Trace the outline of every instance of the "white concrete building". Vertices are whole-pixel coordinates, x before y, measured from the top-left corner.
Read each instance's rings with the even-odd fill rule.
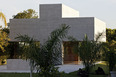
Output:
[[[39,40],[38,41],[42,42],[46,40],[47,39],[49,35],[54,29],[59,28],[60,25],[62,24],[66,24],[70,26],[71,27],[69,31],[69,35],[71,35],[75,37],[79,40],[82,40],[85,34],[87,34],[89,38],[89,39],[93,40],[96,38],[94,38],[97,33],[101,32],[105,32],[106,28],[106,24],[102,21],[94,17],[79,17],[79,12],[73,9],[61,4],[43,4],[41,5],[40,6],[40,16],[39,14],[40,18],[38,19],[11,19],[10,22],[10,37],[11,41],[17,41],[14,39],[17,35],[18,34],[26,34],[32,37],[34,37]],[[102,40],[102,41],[106,41],[106,37],[105,36]]]
[[[48,37],[52,31],[58,28],[60,28],[58,27],[62,25],[60,24],[65,24],[70,26],[71,28],[69,29],[69,33],[68,35],[74,36],[76,38],[80,41],[82,41],[84,37],[85,34],[87,34],[87,36],[88,36],[90,40],[95,40],[95,36],[99,33],[107,31],[106,30],[106,24],[102,21],[94,17],[79,17],[79,12],[69,7],[62,4],[41,4],[40,7],[40,12],[39,10],[40,14],[40,18],[36,19],[11,19],[10,22],[10,37],[11,41],[17,41],[17,40],[13,38],[17,37],[17,34],[22,34],[22,35],[26,34],[30,36],[31,37],[33,37],[42,43],[46,40],[47,40]],[[106,36],[102,37],[101,40],[102,41],[106,42]],[[62,65],[63,59],[62,57],[60,65],[61,63]],[[105,35],[105,33],[103,34]],[[66,41],[65,39],[64,41]]]

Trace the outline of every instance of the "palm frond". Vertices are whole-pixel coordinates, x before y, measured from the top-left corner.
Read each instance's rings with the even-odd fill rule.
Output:
[[[52,61],[56,61],[56,58],[58,60],[58,56],[62,53],[61,50],[61,44],[63,39],[67,37],[67,33],[70,27],[65,25],[66,24],[62,24],[62,27],[58,29],[57,29],[52,32],[51,33],[47,41],[45,42],[44,47],[44,49],[45,47],[47,51],[45,52],[48,53],[49,51],[49,54],[53,54],[49,56],[49,60],[51,60],[52,57],[53,60]],[[57,53],[57,54],[56,55],[56,53]],[[53,57],[54,57],[54,58],[53,59]],[[52,62],[52,63],[53,63],[54,62]],[[57,56],[57,57],[56,57],[56,56]]]
[[[1,12],[0,11],[0,16],[4,22],[6,28],[7,24],[6,19],[4,14]]]

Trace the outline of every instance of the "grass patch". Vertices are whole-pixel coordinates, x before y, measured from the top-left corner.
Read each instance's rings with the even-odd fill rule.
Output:
[[[107,62],[105,61],[103,61],[98,64],[107,65]]]
[[[106,64],[102,63],[104,64],[96,64],[95,67],[92,67],[90,73],[89,77],[108,77],[106,76],[110,73],[109,72],[108,70],[109,70]],[[95,75],[95,69],[96,71],[98,67],[101,67],[104,71],[106,75]],[[66,74],[66,73],[62,76],[65,77],[80,77],[78,76],[77,75],[77,71],[73,72]]]
[[[96,67],[91,68],[90,75],[89,77],[107,77],[107,76],[109,73],[107,65],[103,64],[98,64],[96,65],[94,66]],[[28,73],[0,73],[0,77],[29,77],[31,75]],[[60,77],[80,77],[78,76],[77,75],[77,71],[69,73],[68,74],[66,73],[62,73],[62,76]],[[95,69],[96,71],[98,67],[104,68],[103,69],[106,75],[95,75]],[[33,73],[33,77],[38,77],[38,74]]]
[[[28,73],[0,73],[0,77],[29,77],[31,75]],[[38,77],[37,74],[36,75],[34,72],[33,77]]]
[[[0,77],[29,77],[31,75],[28,73],[0,73]],[[60,77],[79,77],[81,76],[77,76],[76,72],[72,72],[74,73],[64,74]],[[106,75],[90,75],[90,77],[106,77]],[[38,77],[38,75],[37,74],[33,74],[33,77]]]
[[[109,70],[107,65],[101,64],[96,64],[95,67],[91,68],[90,73],[95,74],[95,70],[99,69],[97,68],[100,67],[104,70],[105,74],[109,74]]]

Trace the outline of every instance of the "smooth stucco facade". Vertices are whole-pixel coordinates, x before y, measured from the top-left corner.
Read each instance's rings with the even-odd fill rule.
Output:
[[[10,37],[11,41],[19,41],[13,38],[15,38],[19,34],[25,35],[25,34],[36,39],[42,43],[46,41],[48,38],[48,37],[52,31],[60,27],[62,25],[60,24],[65,24],[70,26],[70,28],[68,34],[70,36],[72,36],[76,38],[80,41],[82,41],[84,37],[85,34],[87,34],[87,36],[88,36],[90,40],[95,40],[95,36],[99,33],[104,32],[104,35],[105,35],[106,28],[106,24],[102,21],[94,17],[79,17],[79,12],[73,9],[61,4],[44,4],[40,5],[40,18],[36,19],[11,19],[10,22]],[[106,40],[106,36],[102,36],[104,37],[100,40],[105,42]],[[60,64],[64,63],[63,62],[63,58],[62,57],[60,58],[61,62]],[[65,38],[64,41],[67,41]]]
[[[78,40],[82,40],[85,34],[87,34],[89,38],[89,39],[94,40],[94,36],[99,32],[105,32],[106,26],[106,24],[102,21],[94,17],[79,17],[79,12],[68,7],[64,5],[60,4],[42,4],[44,5],[40,5],[40,18],[38,19],[11,19],[10,22],[10,35],[11,41],[15,41],[15,39],[14,39],[17,35],[18,34],[26,34],[37,39],[41,42],[45,41],[50,34],[54,29],[59,28],[60,25],[61,27],[61,24],[65,24],[70,26],[71,27],[69,31],[69,35],[71,35],[78,39]],[[102,41],[106,41],[106,37],[102,38],[105,39]]]

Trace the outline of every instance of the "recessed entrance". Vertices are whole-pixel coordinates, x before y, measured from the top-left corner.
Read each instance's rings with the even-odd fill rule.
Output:
[[[66,42],[63,42],[64,51],[64,55],[63,60],[64,58],[64,64],[78,64],[79,60],[80,61],[77,54],[75,53],[74,52],[75,49],[74,46],[79,44],[77,43],[79,42],[70,42],[64,41]]]

